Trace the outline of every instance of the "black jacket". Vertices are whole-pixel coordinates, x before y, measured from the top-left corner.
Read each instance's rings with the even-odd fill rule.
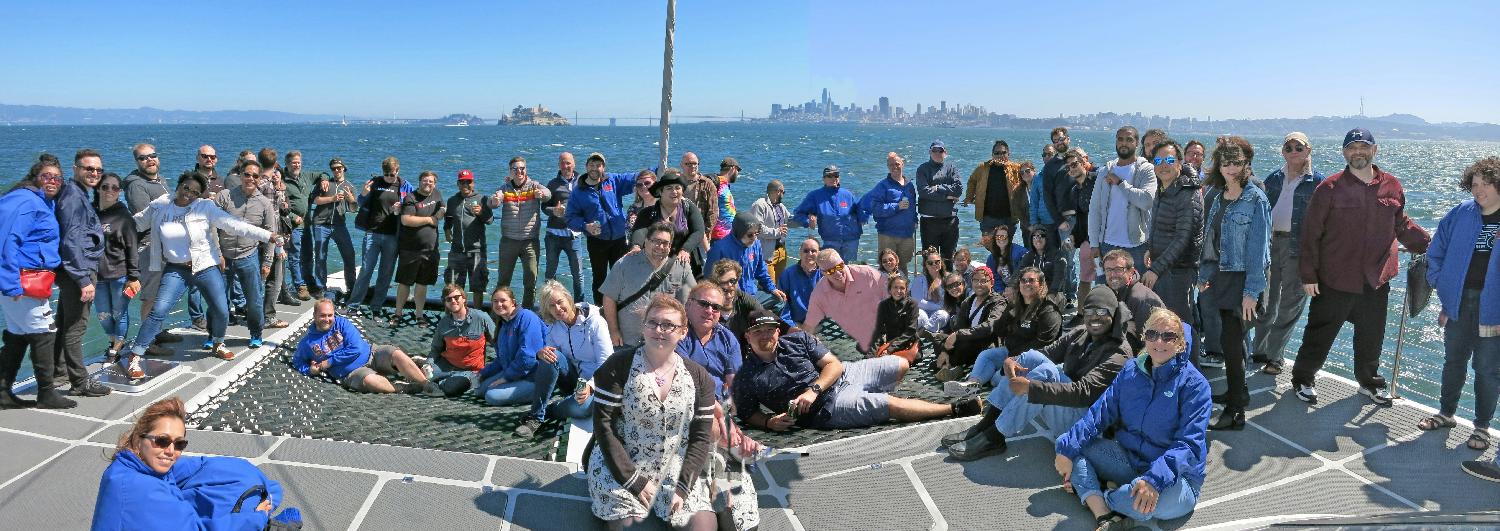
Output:
[[[97,270],[99,279],[111,279],[125,277],[130,281],[140,278],[138,256],[138,234],[131,214],[124,202],[118,202],[110,207],[98,212],[105,239],[105,248]]]
[[[950,316],[949,327],[955,337],[954,348],[948,352],[952,363],[969,364],[973,362],[979,352],[995,346],[1000,338],[1000,317],[1007,303],[1001,293],[992,291],[987,297],[981,298],[971,294],[963,300],[955,312]]]
[[[1060,306],[1058,302],[1059,295],[1051,294],[1036,303],[1025,307],[1022,303],[1010,304],[1000,318],[1000,326],[1003,336],[1003,343],[1010,355],[1017,355],[1028,350],[1041,349],[1057,340],[1061,332],[1062,324]]]
[[[914,299],[909,296],[902,299],[887,298],[881,301],[877,309],[876,326],[872,343],[872,348],[889,342],[888,351],[902,351],[917,343],[919,324],[918,326],[919,311]]]
[[[1198,268],[1202,244],[1202,228],[1204,221],[1204,201],[1201,182],[1195,176],[1181,175],[1171,184],[1158,192],[1154,201],[1149,239],[1149,255],[1152,261],[1150,270],[1161,276],[1170,268]]]
[[[1034,404],[1056,405],[1079,408],[1088,408],[1101,396],[1132,355],[1132,349],[1125,339],[1127,326],[1131,318],[1130,310],[1121,304],[1116,310],[1113,329],[1103,338],[1097,341],[1091,338],[1085,326],[1078,326],[1067,331],[1056,341],[1039,351],[1055,363],[1060,365],[1063,372],[1071,381],[1067,383],[1031,381],[1028,388],[1028,400]]]

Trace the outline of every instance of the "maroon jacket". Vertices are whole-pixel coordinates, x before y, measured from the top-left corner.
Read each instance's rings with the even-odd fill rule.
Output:
[[[1376,176],[1368,185],[1345,169],[1327,178],[1317,186],[1308,205],[1300,240],[1299,276],[1304,284],[1320,284],[1325,288],[1354,293],[1363,292],[1366,287],[1379,288],[1398,274],[1398,240],[1413,252],[1424,254],[1431,240],[1430,235],[1406,215],[1404,191],[1396,177],[1374,166]]]

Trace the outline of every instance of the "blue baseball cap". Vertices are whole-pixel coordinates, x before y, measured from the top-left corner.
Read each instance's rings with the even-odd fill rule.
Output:
[[[1376,144],[1374,135],[1369,130],[1362,128],[1356,128],[1349,131],[1344,137],[1343,146],[1347,147],[1350,143],[1361,142],[1371,145]]]
[[[944,143],[940,140],[934,140],[930,146],[929,151],[946,151]]]

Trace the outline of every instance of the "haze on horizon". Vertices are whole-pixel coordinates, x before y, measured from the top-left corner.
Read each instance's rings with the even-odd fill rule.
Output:
[[[1489,27],[1498,10],[1485,2],[1247,3],[1132,2],[1130,12],[1107,2],[1004,5],[974,0],[930,3],[777,0],[751,3],[681,2],[677,7],[674,114],[765,117],[772,103],[799,103],[816,98],[825,86],[838,104],[868,107],[886,95],[894,106],[971,104],[1028,118],[1111,111],[1218,119],[1356,115],[1363,95],[1366,116],[1411,113],[1432,122],[1499,122],[1500,34]],[[492,120],[516,105],[542,104],[569,117],[656,116],[660,94],[665,1],[417,4],[389,1],[171,3],[65,1],[11,5],[0,27],[0,103],[76,107],[202,110],[253,109],[366,117],[428,118],[469,112]]]

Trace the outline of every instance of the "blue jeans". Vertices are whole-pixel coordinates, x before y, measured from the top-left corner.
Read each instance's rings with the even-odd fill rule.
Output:
[[[1008,379],[1004,378],[1003,373],[997,373],[998,382],[988,397],[989,403],[1003,410],[996,421],[996,428],[1007,437],[1019,436],[1030,420],[1040,416],[1046,425],[1046,434],[1053,439],[1066,432],[1087,412],[1087,408],[1079,408],[1031,403],[1028,395],[1015,395],[1010,391]],[[1029,371],[1024,374],[1031,380],[1045,382],[1070,383],[1068,376],[1046,356],[1035,350],[1030,350],[1017,357],[1018,363]]]
[[[1445,358],[1441,380],[1440,413],[1450,417],[1455,414],[1467,373],[1467,366],[1471,360],[1474,373],[1475,412],[1474,424],[1476,431],[1488,428],[1496,410],[1497,394],[1500,394],[1500,337],[1478,337],[1478,319],[1481,290],[1464,290],[1456,317],[1450,316],[1444,328]]]
[[[327,225],[317,225],[311,227],[310,234],[312,251],[311,256],[304,264],[305,281],[312,291],[324,291],[327,286],[327,279],[328,275],[327,264],[329,245],[334,233],[334,227]]]
[[[205,318],[205,309],[203,296],[196,286],[189,286],[188,293],[188,312],[191,320],[196,321]]]
[[[997,347],[982,351],[977,357],[973,367],[967,378],[981,383],[990,382],[996,386],[1008,384],[1008,380],[1001,369],[1003,365],[1003,360],[1007,358],[1009,353],[1005,347]],[[1000,382],[994,381],[998,374]]]
[[[355,274],[355,268],[358,262],[348,225],[341,219],[337,219],[333,225],[331,237],[338,250],[344,275],[346,290],[348,289],[349,281]],[[320,278],[326,291],[327,285],[326,274]],[[326,263],[321,265],[323,271],[327,271]]]
[[[129,329],[130,321],[128,308],[130,300],[123,292],[128,277],[122,276],[114,279],[100,279],[95,282],[96,294],[94,301],[94,307],[104,332],[108,338],[124,342]]]
[[[1183,476],[1160,493],[1155,509],[1150,513],[1142,513],[1135,510],[1131,491],[1134,481],[1142,475],[1131,468],[1124,449],[1114,440],[1101,437],[1091,442],[1074,462],[1070,480],[1081,501],[1091,496],[1101,496],[1110,509],[1142,523],[1154,518],[1163,520],[1176,518],[1187,514],[1195,508],[1201,485],[1193,485]],[[1120,485],[1107,493],[1102,492],[1101,485],[1106,481],[1112,481]]]
[[[574,399],[573,395],[570,391],[568,394],[552,402],[547,409],[548,418],[570,420],[590,418],[592,414],[593,393],[581,404]],[[578,368],[572,366],[565,361],[560,359],[559,364],[566,365],[565,371],[556,375],[559,382],[572,384],[575,389],[578,372]]]
[[[546,420],[546,404],[556,386],[560,371],[556,363],[548,363],[538,360],[530,377],[516,381],[511,381],[494,388],[489,388],[489,384],[497,379],[498,374],[480,383],[486,403],[495,406],[506,406],[530,403],[532,407],[528,413],[529,417],[542,421]]]
[[[300,226],[292,230],[286,246],[287,256],[286,266],[289,272],[289,279],[288,288],[304,288],[307,284],[303,269],[304,264],[310,261],[310,257],[304,256],[304,252],[310,251],[309,239],[310,233]]]
[[[389,290],[395,266],[398,240],[396,235],[389,235],[367,232],[363,242],[363,260],[356,280],[350,292],[349,304],[363,304],[369,287],[369,283],[378,266],[379,273],[376,279],[375,297],[372,306],[377,307],[383,305]]]
[[[248,320],[247,326],[252,340],[262,339],[263,326],[265,317],[263,304],[265,284],[261,276],[261,259],[258,251],[241,258],[230,260],[229,269],[225,271],[226,282],[236,282],[243,287],[246,297],[246,316]]]
[[[858,238],[849,240],[831,240],[825,239],[822,243],[821,248],[831,248],[837,251],[842,259],[849,262],[855,262],[857,259],[859,244]]]
[[[575,297],[580,297],[584,294],[582,276],[582,265],[577,244],[577,238],[571,237],[564,237],[548,233],[545,238],[546,254],[546,264],[545,279],[550,280],[555,280],[560,254],[566,254],[572,278],[573,293]]]
[[[164,267],[159,289],[152,309],[137,332],[133,350],[139,355],[148,348],[162,328],[163,322],[190,285],[197,287],[205,298],[208,305],[207,319],[212,342],[220,343],[224,339],[228,315],[227,292],[222,271],[216,266],[194,273],[185,265],[170,264]]]

